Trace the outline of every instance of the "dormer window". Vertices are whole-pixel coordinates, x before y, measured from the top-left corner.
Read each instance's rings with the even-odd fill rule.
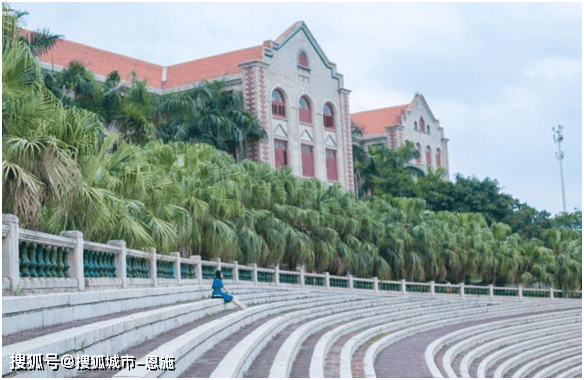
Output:
[[[283,95],[281,91],[279,90],[274,90],[272,94],[272,112],[273,116],[275,116],[285,118],[286,116],[286,107]]]
[[[302,96],[299,101],[299,118],[300,122],[307,124],[312,124],[312,116],[310,103],[307,97],[306,96]]]
[[[325,128],[335,129],[335,123],[332,105],[330,103],[326,103],[323,109],[323,123]]]
[[[301,51],[298,56],[298,66],[304,68],[308,69],[309,67],[308,59],[307,54],[303,51]]]

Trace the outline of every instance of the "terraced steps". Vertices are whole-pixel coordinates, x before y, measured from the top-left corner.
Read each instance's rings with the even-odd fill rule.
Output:
[[[131,289],[96,292],[86,299],[68,294],[37,296],[38,302],[28,305],[35,297],[5,297],[3,317],[26,321],[7,329],[11,332],[3,337],[3,376],[8,377],[248,377],[390,377],[395,374],[383,370],[414,355],[430,357],[428,372],[417,371],[423,374],[462,376],[576,376],[581,373],[581,301],[505,300],[482,297],[447,295],[404,295],[397,293],[379,295],[371,292],[249,284],[227,284],[240,300],[250,306],[245,310],[235,310],[234,306],[209,297],[209,284],[153,289]],[[17,353],[50,353],[80,355],[129,355],[144,364],[150,356],[172,356],[175,360],[175,371],[151,370],[145,367],[104,371],[27,371],[12,372],[10,354]],[[68,317],[52,318],[56,313],[70,313]],[[35,327],[25,330],[26,322]],[[96,311],[96,315],[87,315],[89,310]]]

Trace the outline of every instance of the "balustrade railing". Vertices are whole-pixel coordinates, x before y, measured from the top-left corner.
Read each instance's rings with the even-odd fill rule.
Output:
[[[67,231],[58,236],[19,228],[16,216],[3,214],[2,234],[3,240],[3,291],[8,291],[12,294],[20,294],[22,290],[43,289],[50,291],[76,287],[82,291],[87,286],[108,286],[159,286],[157,279],[164,285],[173,284],[188,284],[208,282],[215,278],[215,271],[221,270],[224,280],[236,283],[268,284],[329,289],[361,290],[382,293],[421,294],[439,295],[446,294],[463,296],[519,298],[582,299],[582,291],[564,291],[556,289],[534,289],[518,287],[500,287],[428,282],[386,281],[375,278],[369,279],[324,274],[308,273],[303,269],[296,271],[262,268],[258,268],[256,264],[240,265],[236,262],[223,263],[219,260],[203,261],[199,255],[182,259],[178,253],[164,254],[127,249],[124,241],[111,241],[106,244],[84,241],[82,233],[77,231]]]

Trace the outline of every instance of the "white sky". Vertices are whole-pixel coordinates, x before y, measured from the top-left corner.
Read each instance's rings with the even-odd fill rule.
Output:
[[[408,103],[416,92],[421,92],[449,138],[449,159],[452,179],[456,173],[498,180],[505,192],[537,209],[555,214],[562,210],[559,164],[553,155],[557,148],[553,141],[551,126],[564,125],[564,169],[567,211],[582,207],[582,3],[209,3],[35,3],[11,2],[12,8],[29,11],[25,27],[29,29],[48,28],[70,40],[162,65],[168,65],[258,45],[269,39],[273,40],[297,20],[304,20],[329,59],[337,64],[338,71],[344,75],[346,88],[351,90],[351,111],[355,112]]]

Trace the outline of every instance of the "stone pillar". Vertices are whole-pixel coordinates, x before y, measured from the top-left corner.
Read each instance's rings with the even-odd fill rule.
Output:
[[[405,279],[402,279],[401,282],[401,293],[405,295],[406,293],[406,283]]]
[[[489,297],[492,298],[494,297],[494,292],[493,285],[491,284],[489,284]]]
[[[126,242],[123,240],[112,240],[107,242],[107,244],[115,246],[120,247],[120,253],[116,257],[116,277],[121,279],[122,288],[127,288],[128,284],[127,271],[127,263],[126,259],[127,253]]]
[[[153,281],[153,287],[157,287],[157,253],[155,248],[151,248],[149,256],[150,260],[150,276],[149,276]]]
[[[330,290],[330,275],[328,271],[326,272],[325,273],[325,286],[327,290]]]
[[[217,270],[222,270],[221,261],[221,259],[219,258],[216,259],[217,263]]]
[[[305,269],[303,264],[300,269],[300,285],[301,287],[305,287]]]
[[[239,271],[238,265],[238,261],[234,261],[233,275],[233,279],[236,284],[239,283],[239,274],[238,269]]]
[[[462,281],[460,284],[460,296],[463,297],[465,296],[464,288],[464,284]]]
[[[518,290],[518,296],[521,300],[523,298],[523,294],[522,290],[523,290],[521,285],[519,285]]]
[[[552,287],[550,287],[550,299],[554,299],[554,288]]]
[[[75,239],[74,247],[70,252],[68,256],[69,268],[69,272],[70,278],[75,279],[78,283],[78,290],[82,291],[85,290],[85,282],[83,260],[83,233],[80,231],[65,231],[60,233],[60,236],[62,236]]]
[[[276,286],[279,286],[280,282],[280,278],[279,275],[280,273],[279,268],[279,264],[276,264],[275,268],[274,277],[274,282]]]
[[[9,229],[5,238],[3,238],[2,251],[2,277],[7,277],[10,281],[11,290],[14,292],[17,288],[20,280],[19,255],[19,222],[17,216],[10,214],[2,214],[2,221],[3,225],[7,224]]]
[[[253,267],[252,272],[252,277],[253,283],[257,285],[258,281],[257,270],[257,264],[255,263],[253,263],[252,266]]]
[[[193,256],[190,256],[190,259],[192,259],[196,261],[196,277],[200,286],[203,282],[202,273],[202,269],[201,256],[197,255]]]
[[[182,277],[181,274],[181,265],[180,261],[181,261],[180,253],[179,252],[175,252],[170,255],[174,256],[176,259],[176,260],[174,264],[175,268],[175,278],[177,285],[179,285],[180,287]]]
[[[353,278],[352,274],[349,274],[348,277],[348,283],[349,287],[348,287],[350,291],[353,291],[354,287],[353,286]]]
[[[375,293],[379,293],[379,282],[378,277],[375,277],[373,278],[374,282],[374,289]]]
[[[430,293],[431,295],[435,295],[435,281],[430,281]]]

